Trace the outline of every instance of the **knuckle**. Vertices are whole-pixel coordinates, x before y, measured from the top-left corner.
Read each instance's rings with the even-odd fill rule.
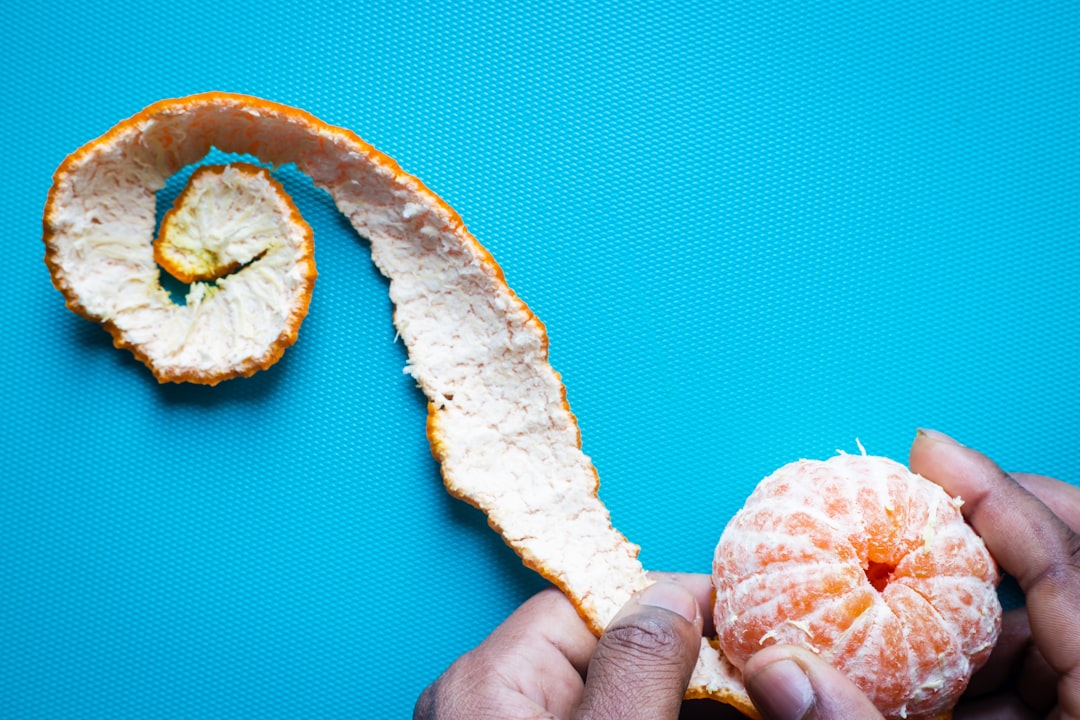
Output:
[[[1069,533],[1062,544],[1059,538],[1049,539],[1044,547],[1054,547],[1055,544],[1062,548],[1061,552],[1044,567],[1032,580],[1027,592],[1053,592],[1066,591],[1073,592],[1080,591],[1080,535],[1073,533]]]
[[[485,697],[488,690],[485,686],[492,681],[491,669],[482,654],[474,650],[465,654],[452,664],[447,670],[422,692],[414,707],[413,720],[471,720],[476,717],[475,707],[477,699]]]
[[[437,691],[438,681],[437,681],[423,690],[414,707],[413,714],[413,720],[436,720],[438,712]]]
[[[1027,591],[1028,594],[1036,593],[1045,594],[1064,594],[1076,597],[1076,593],[1080,590],[1080,562],[1075,560],[1064,562],[1053,562],[1038,575]]]
[[[623,656],[635,662],[660,658],[669,658],[682,655],[685,649],[686,641],[672,624],[661,618],[646,615],[635,619],[634,622],[621,624],[608,628],[601,641],[601,646],[606,645],[614,654]]]

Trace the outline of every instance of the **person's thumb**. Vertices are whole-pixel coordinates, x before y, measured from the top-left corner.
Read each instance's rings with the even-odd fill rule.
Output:
[[[702,617],[696,598],[688,589],[674,582],[660,581],[638,593],[614,618],[602,635],[588,667],[582,700],[574,716],[577,720],[636,719],[676,720],[701,645]]]
[[[808,650],[791,646],[770,646],[752,656],[742,671],[748,693],[755,706],[765,720],[870,720],[883,718],[867,697],[843,674]]]

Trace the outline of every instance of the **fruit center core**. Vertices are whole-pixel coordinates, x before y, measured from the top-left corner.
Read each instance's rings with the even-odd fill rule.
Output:
[[[895,566],[887,563],[870,561],[865,572],[870,583],[878,592],[882,592],[887,585],[892,572],[895,570]]]

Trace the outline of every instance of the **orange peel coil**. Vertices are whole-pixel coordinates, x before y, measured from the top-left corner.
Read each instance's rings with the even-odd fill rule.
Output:
[[[75,151],[57,169],[44,211],[45,262],[71,310],[106,327],[118,347],[129,349],[163,382],[215,383],[269,367],[295,339],[307,308],[315,276],[310,230],[267,173],[249,165],[197,171],[162,224],[161,236],[154,242],[155,194],[173,174],[203,158],[212,149],[253,156],[275,166],[292,163],[328,193],[359,234],[369,239],[374,263],[389,280],[394,323],[409,352],[407,369],[429,399],[428,435],[449,492],[486,512],[489,522],[526,563],[563,590],[598,634],[630,596],[649,582],[637,558],[639,548],[612,527],[607,509],[598,497],[598,476],[581,447],[579,430],[558,374],[550,367],[545,327],[507,285],[498,264],[467,230],[457,213],[419,181],[349,130],[332,126],[301,110],[249,96],[214,92],[157,102]],[[158,281],[158,262],[179,278],[194,281],[186,306],[173,303]]]

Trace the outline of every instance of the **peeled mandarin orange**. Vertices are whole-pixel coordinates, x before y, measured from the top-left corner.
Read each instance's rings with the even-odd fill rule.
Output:
[[[762,481],[724,530],[713,559],[717,644],[727,660],[740,669],[758,649],[771,644],[792,644],[808,648],[848,675],[888,718],[927,718],[948,715],[974,672],[987,660],[1001,628],[1001,608],[996,591],[1000,573],[982,541],[961,516],[959,502],[936,485],[888,458],[843,454],[825,461],[802,460],[785,466]]]

